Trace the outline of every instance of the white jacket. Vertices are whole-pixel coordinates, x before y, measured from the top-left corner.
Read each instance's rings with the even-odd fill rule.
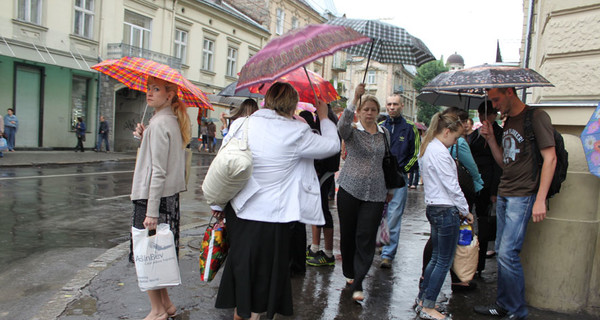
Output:
[[[177,118],[169,106],[159,111],[150,119],[148,127],[144,130],[142,142],[138,152],[133,179],[131,200],[148,199],[147,211],[146,215],[150,217],[159,217],[160,198],[170,196],[186,190],[185,179],[185,151]]]
[[[321,159],[329,157],[339,152],[340,144],[335,124],[327,119],[321,121],[321,135],[313,133],[306,123],[280,116],[274,110],[262,109],[257,111],[249,118],[248,131],[248,143],[253,156],[253,173],[247,185],[232,199],[231,203],[239,218],[256,221],[280,223],[296,221],[314,225],[324,225],[324,219],[321,207],[320,186],[314,166],[314,159]],[[232,124],[224,143],[233,136],[240,138],[243,130],[238,130],[244,119],[239,119]]]

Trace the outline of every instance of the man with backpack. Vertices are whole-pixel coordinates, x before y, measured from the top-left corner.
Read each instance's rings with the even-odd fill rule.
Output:
[[[505,319],[525,319],[528,314],[525,299],[524,276],[519,254],[523,245],[526,229],[531,216],[534,222],[542,222],[546,216],[546,200],[553,177],[557,161],[554,132],[549,115],[542,110],[534,110],[531,117],[526,117],[529,107],[519,99],[514,88],[495,88],[486,90],[495,109],[508,116],[503,129],[502,141],[496,141],[491,123],[485,120],[480,132],[489,144],[495,160],[503,170],[498,189],[497,206],[497,232],[496,247],[498,263],[497,298],[494,304],[487,306],[475,306],[474,311],[481,314],[501,316]],[[532,166],[536,168],[541,161],[541,170],[532,170]],[[532,129],[533,135],[525,133]]]

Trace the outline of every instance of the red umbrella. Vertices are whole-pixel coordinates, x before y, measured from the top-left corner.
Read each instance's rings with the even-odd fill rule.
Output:
[[[212,106],[204,93],[197,87],[184,77],[176,70],[163,64],[158,63],[154,61],[136,57],[122,57],[124,58],[106,60],[91,67],[91,68],[108,75],[124,84],[128,87],[135,90],[146,92],[147,78],[151,76],[176,84],[179,88],[178,93],[179,98],[189,106],[213,110]]]
[[[299,93],[299,101],[312,103],[313,105],[316,104],[315,97],[315,93],[318,99],[327,103],[340,99],[339,95],[331,83],[316,73],[302,68],[299,68],[278,78],[273,81],[253,85],[248,88],[250,92],[265,95],[268,89],[276,82],[283,82],[291,84]],[[309,75],[310,79],[306,76]]]
[[[370,41],[369,37],[364,36],[348,27],[320,24],[322,25],[308,25],[302,28],[296,29],[272,40],[246,63],[241,70],[236,91],[258,84],[274,81],[289,72],[324,56],[330,55],[341,49]]]

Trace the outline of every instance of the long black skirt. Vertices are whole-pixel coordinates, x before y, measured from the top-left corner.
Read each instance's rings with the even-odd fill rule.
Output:
[[[290,250],[290,233],[291,223],[269,223],[241,219],[237,217],[230,204],[225,208],[227,231],[230,247],[223,273],[216,301],[215,308],[237,308],[237,314],[244,318],[250,318],[251,312],[258,313],[267,313],[267,318],[272,319],[276,313],[286,316],[291,316],[293,311],[290,276],[289,272]]]

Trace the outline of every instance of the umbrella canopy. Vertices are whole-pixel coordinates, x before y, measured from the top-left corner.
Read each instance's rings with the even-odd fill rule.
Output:
[[[239,76],[237,90],[244,89],[256,84],[270,82],[293,70],[324,56],[330,55],[341,49],[370,41],[370,39],[347,27],[321,24],[319,25],[307,25],[301,28],[295,29],[283,35],[272,40],[251,58],[247,62],[243,67]]]
[[[328,24],[346,26],[351,28],[372,39],[372,43],[359,45],[344,50],[351,54],[364,57],[368,57],[381,63],[400,63],[419,66],[427,62],[435,60],[435,58],[424,43],[419,39],[411,35],[400,27],[376,20],[351,19],[343,18],[337,18],[328,22]]]
[[[582,133],[580,137],[583,144],[584,150],[588,164],[589,172],[599,177],[600,177],[600,104],[599,104]]]
[[[220,91],[217,95],[221,96],[230,97],[238,97],[259,98],[263,98],[264,96],[263,94],[250,92],[246,87],[246,89],[242,89],[236,92],[236,87],[238,83],[239,82],[235,81],[230,84]]]
[[[445,72],[438,75],[422,88],[422,91],[437,91],[441,90],[456,91],[475,89],[504,88],[514,87],[519,88],[549,86],[553,86],[550,82],[534,70],[530,69],[513,66],[500,66],[484,64],[484,65],[464,69]]]
[[[298,92],[299,96],[299,101],[315,104],[315,93],[318,99],[327,103],[340,99],[339,95],[331,83],[316,73],[302,68],[298,68],[270,82],[252,85],[248,88],[250,92],[260,93],[260,94],[265,95],[268,89],[276,82],[283,82],[291,84]]]
[[[415,122],[415,127],[419,130],[427,131],[425,130],[427,130],[427,126],[424,124],[419,122]]]
[[[457,107],[465,110],[472,109],[477,109],[480,104],[484,101],[485,97],[484,93],[479,94],[466,92],[440,90],[435,92],[429,91],[420,93],[416,98],[421,101],[434,105],[439,106]]]
[[[151,76],[176,84],[179,88],[178,93],[179,98],[189,106],[214,110],[205,94],[177,71],[171,67],[158,63],[154,61],[136,57],[122,57],[124,58],[106,60],[91,67],[93,69],[110,76],[124,84],[128,87],[135,90],[146,92],[147,78]]]

